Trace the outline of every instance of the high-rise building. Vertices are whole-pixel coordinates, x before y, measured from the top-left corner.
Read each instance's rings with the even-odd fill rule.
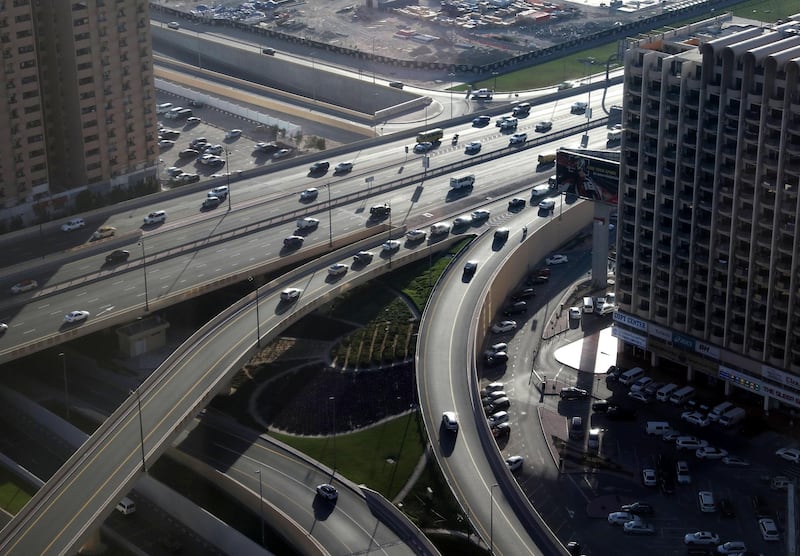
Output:
[[[629,348],[647,351],[655,365],[664,359],[687,371],[683,379],[725,383],[726,394],[735,386],[762,397],[765,411],[778,405],[800,408],[800,134],[800,16],[775,24],[741,23],[720,19],[629,41],[625,57],[622,159],[620,169],[616,297],[620,311],[615,317],[615,333]]]
[[[29,216],[32,208],[45,213],[69,202],[68,196],[86,187],[101,191],[117,186],[125,187],[155,173],[158,161],[157,126],[148,0],[86,0],[82,1],[42,0],[11,0],[0,3],[0,44],[3,60],[0,83],[6,97],[0,112],[0,218],[18,215]]]

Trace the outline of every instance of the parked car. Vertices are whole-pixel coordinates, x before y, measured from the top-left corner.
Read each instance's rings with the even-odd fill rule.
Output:
[[[232,139],[241,137],[242,133],[242,129],[232,129],[228,131],[227,131],[225,135],[226,140],[227,139]]]
[[[507,457],[506,462],[509,470],[513,472],[519,469],[523,466],[523,460],[524,462],[523,456],[517,455]]]
[[[634,514],[630,512],[624,511],[618,511],[616,512],[612,512],[608,514],[607,520],[610,525],[623,525],[628,522],[633,521],[637,521],[641,519]]]
[[[627,396],[642,403],[649,404],[653,399],[642,392],[638,391],[636,392],[629,392]]]
[[[780,448],[774,453],[778,456],[787,461],[795,463],[800,463],[800,449],[794,448]]]
[[[656,469],[647,468],[642,470],[642,481],[645,486],[657,486],[657,478]]]
[[[637,501],[633,503],[624,505],[621,506],[620,510],[629,512],[639,516],[652,515],[654,514],[654,509],[651,504]]]
[[[648,535],[655,534],[656,531],[654,526],[651,524],[646,522],[633,520],[635,521],[630,521],[623,524],[623,532],[627,534],[637,534]]]
[[[780,537],[779,532],[774,520],[770,518],[762,518],[758,520],[759,530],[764,540],[770,542],[775,541],[779,541]]]
[[[747,551],[746,544],[742,541],[730,541],[720,544],[717,548],[717,554],[734,555],[734,554],[738,555]]]
[[[695,437],[686,435],[688,436],[682,436],[677,438],[675,442],[677,449],[682,450],[696,450],[708,446],[708,442],[704,440],[699,439]]]
[[[568,256],[561,254],[554,254],[547,258],[545,261],[548,266],[563,264],[568,262]]]
[[[728,455],[726,450],[713,447],[709,446],[704,447],[698,448],[695,452],[695,456],[699,459],[720,459]]]
[[[718,545],[720,540],[719,535],[708,531],[697,531],[699,532],[689,533],[684,536],[684,544],[689,545]]]
[[[515,330],[517,327],[517,323],[512,320],[505,320],[494,324],[491,328],[491,331],[496,334],[508,332]]]
[[[582,389],[575,387],[565,387],[560,390],[559,394],[561,398],[566,400],[585,399],[589,397],[589,394],[587,390]]]
[[[626,421],[635,420],[636,416],[636,411],[632,408],[620,406],[610,406],[607,410],[607,416],[609,420],[618,421]]]
[[[524,288],[517,291],[512,294],[511,299],[517,301],[526,299],[536,296],[534,288]]]
[[[751,465],[749,461],[737,456],[728,455],[722,458],[722,462],[726,465],[737,467],[746,467]]]
[[[726,498],[721,498],[719,501],[718,506],[721,514],[725,517],[735,517],[736,513],[733,504],[730,499]]]
[[[689,423],[699,426],[704,427],[708,426],[711,422],[708,416],[696,411],[686,411],[681,414],[681,419]]]

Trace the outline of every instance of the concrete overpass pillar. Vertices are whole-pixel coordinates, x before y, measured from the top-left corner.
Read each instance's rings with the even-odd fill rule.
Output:
[[[650,352],[651,356],[651,366],[656,367],[658,367],[660,360],[659,356],[655,353],[654,352]]]
[[[592,231],[592,262],[591,267],[592,285],[599,289],[605,289],[608,284],[608,275],[609,227],[609,218],[613,209],[611,205],[599,202],[592,202],[594,208],[593,212]]]
[[[102,541],[100,535],[100,527],[94,529],[90,534],[90,536],[80,549],[78,554],[85,555],[102,554],[106,552],[107,548]]]
[[[692,365],[689,363],[687,363],[687,375],[686,373],[687,382],[691,382],[693,379],[695,373],[694,372]]]

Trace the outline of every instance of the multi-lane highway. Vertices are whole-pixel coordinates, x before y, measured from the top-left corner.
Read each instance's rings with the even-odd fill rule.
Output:
[[[333,199],[365,191],[364,178],[372,175],[377,183],[393,180],[412,166],[421,167],[421,157],[405,153],[403,140],[388,148],[366,149],[351,156],[356,166],[352,175],[331,181],[308,178],[304,169],[296,168],[272,175],[265,183],[235,183],[233,212],[221,214],[200,214],[197,209],[203,194],[170,201],[168,226],[146,235],[149,261],[146,270],[152,294],[151,304],[186,293],[194,286],[263,267],[265,259],[279,256],[278,247],[295,226],[286,224],[264,231],[221,238],[207,247],[173,257],[164,255],[185,243],[208,239],[246,224],[257,228],[267,214],[287,214],[299,207],[296,193],[314,183],[330,183]],[[130,485],[141,468],[136,405],[129,399],[46,486],[2,534],[2,550],[20,554],[61,552],[80,540],[97,517],[112,506],[120,492]],[[146,459],[156,458],[164,443],[220,385],[225,374],[238,365],[254,342],[254,312],[252,303],[227,310],[212,328],[203,328],[191,343],[168,360],[140,389]],[[1,343],[7,355],[8,342],[24,342],[34,338],[58,338],[62,314],[73,309],[88,309],[101,326],[117,312],[142,310],[145,268],[135,259],[122,269],[98,271],[104,250],[76,260],[73,254],[43,266],[33,265],[27,270],[54,292],[47,295],[29,294],[22,304],[11,304],[18,313],[11,320],[12,328]],[[376,197],[338,206],[331,214],[332,232],[323,225],[307,239],[307,244],[322,245],[348,231],[365,227],[365,209],[373,201],[389,201],[393,208],[393,224],[422,224],[438,220],[537,181],[531,175],[535,149],[504,158],[502,167],[489,164],[472,169],[478,179],[471,196],[449,200],[447,179],[443,178],[383,193]],[[264,332],[269,335],[301,314],[275,312],[277,290],[265,294],[260,303]],[[495,128],[451,130],[461,134],[461,142],[480,138],[488,149],[504,147],[509,139]],[[460,145],[445,143],[428,157],[433,168],[465,157]],[[121,231],[137,234],[139,219],[150,210],[166,208],[156,205],[108,222]],[[310,277],[305,289],[311,300],[335,295],[335,285]],[[555,106],[542,109],[565,119],[572,117]],[[599,129],[592,142],[604,145],[605,132]],[[530,127],[542,114],[532,114],[523,125]],[[563,140],[564,145],[575,146],[576,137]],[[36,534],[40,526],[48,535]],[[304,211],[315,213],[313,204]],[[328,189],[318,199],[324,202]],[[58,288],[69,281],[70,288]]]

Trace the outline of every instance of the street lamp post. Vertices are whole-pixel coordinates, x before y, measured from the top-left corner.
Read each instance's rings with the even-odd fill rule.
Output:
[[[329,224],[329,248],[333,246],[332,222],[331,186],[329,182],[326,186],[328,194],[328,202]]]
[[[141,384],[135,391],[136,396],[137,398],[138,416],[140,432],[140,441],[142,464],[142,472],[145,473],[147,472],[146,466],[146,462],[144,444],[143,424],[142,417],[141,397],[140,394]]]
[[[226,161],[225,159],[226,165],[226,183],[227,191],[228,211],[231,211],[232,207],[231,195],[230,182],[230,174],[231,172],[228,160],[228,157],[230,153],[229,149],[226,148],[225,151]]]
[[[492,73],[493,79],[494,77],[493,94],[496,94],[497,88],[497,78],[500,72],[494,71]]]
[[[336,469],[336,400],[335,396],[330,396],[328,399],[333,402],[333,425],[332,429],[333,431],[333,471],[335,475]]]
[[[259,482],[259,511],[261,527],[261,547],[265,546],[265,531],[263,509],[263,502],[262,479],[262,474],[260,468],[259,470],[255,470],[255,472],[258,476]]]
[[[493,513],[494,501],[493,492],[495,487],[500,486],[496,483],[491,485],[490,490],[490,554],[494,555],[493,546]]]
[[[147,280],[146,257],[145,247],[144,240],[143,236],[138,243],[142,249],[142,256],[143,266],[144,282],[145,304],[145,312],[149,312],[149,306],[148,287]]]
[[[455,72],[451,72],[447,75],[450,77],[450,117],[452,120],[453,116],[453,84],[455,76]]]
[[[581,62],[585,64],[588,84],[588,93],[586,115],[586,129],[582,141],[582,146],[585,147],[588,145],[588,137],[592,111],[591,104],[591,73],[590,68],[595,62],[595,58],[589,57],[581,60]]]
[[[67,370],[65,353],[63,352],[58,353],[62,363],[63,376],[64,384],[65,406],[66,410],[66,419],[69,420],[70,418],[70,413],[69,396],[68,389]]]
[[[256,296],[255,297],[255,303],[257,326],[257,344],[259,348],[261,347],[260,338],[260,327],[259,304],[259,287],[255,280],[254,276],[249,276],[247,280],[253,284]]]

